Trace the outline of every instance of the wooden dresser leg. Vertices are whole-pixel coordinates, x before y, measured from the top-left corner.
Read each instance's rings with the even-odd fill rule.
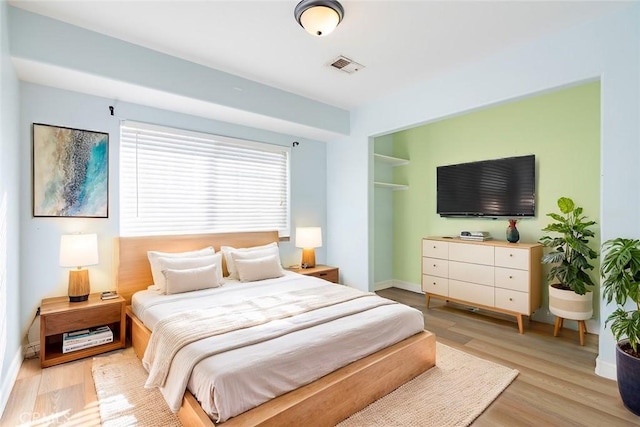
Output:
[[[430,301],[430,295],[428,294],[424,295],[426,296],[426,308],[429,309]]]
[[[522,313],[517,315],[517,320],[519,332],[520,334],[524,334],[523,323]]]
[[[559,317],[556,317],[554,331],[554,337],[557,337],[561,328],[562,328],[563,324],[563,318]]]

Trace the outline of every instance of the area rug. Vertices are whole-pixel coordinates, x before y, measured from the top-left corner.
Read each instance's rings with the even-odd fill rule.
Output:
[[[436,366],[342,422],[338,427],[366,427],[371,426],[426,427],[467,426],[483,412],[518,375],[518,371],[476,357],[437,342],[437,359]],[[181,426],[178,418],[169,411],[159,391],[144,389],[143,385],[146,379],[146,373],[132,351],[128,349],[123,352],[94,358],[92,370],[100,407],[100,414],[103,425],[109,427],[132,426]]]

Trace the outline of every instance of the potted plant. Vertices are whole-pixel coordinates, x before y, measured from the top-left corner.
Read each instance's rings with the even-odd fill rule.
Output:
[[[588,246],[589,238],[594,237],[594,232],[589,228],[597,223],[585,220],[582,207],[577,207],[572,199],[565,197],[560,197],[557,202],[561,214],[555,213],[546,214],[556,221],[549,224],[542,231],[553,233],[542,237],[539,242],[553,249],[542,257],[542,264],[552,264],[547,277],[549,284],[549,308],[552,313],[557,316],[554,334],[556,337],[564,319],[579,320],[581,345],[583,343],[583,335],[586,331],[584,320],[591,318],[593,312],[591,287],[596,286],[588,272],[595,267],[589,262],[598,256],[597,252]]]
[[[606,320],[605,327],[611,322],[611,331],[618,342],[616,348],[616,361],[618,386],[624,405],[636,415],[640,415],[640,355],[638,351],[638,344],[640,340],[640,240],[621,238],[605,241],[602,250],[605,255],[601,267],[601,274],[603,278],[603,295],[608,304],[615,300],[618,307]],[[629,311],[624,307],[628,301],[627,307]]]

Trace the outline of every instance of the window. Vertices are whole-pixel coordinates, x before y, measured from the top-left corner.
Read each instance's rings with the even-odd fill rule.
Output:
[[[120,234],[124,236],[278,230],[281,236],[289,236],[289,148],[285,147],[126,121],[121,126],[120,151]]]

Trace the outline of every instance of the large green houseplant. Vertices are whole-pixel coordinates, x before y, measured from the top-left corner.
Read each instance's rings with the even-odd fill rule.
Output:
[[[624,405],[635,414],[640,416],[640,355],[637,350],[640,342],[640,240],[623,238],[619,238],[606,241],[601,250],[605,254],[601,267],[603,295],[608,304],[615,300],[618,307],[606,320],[605,326],[611,323],[611,330],[618,343],[616,347],[616,361],[618,386]]]
[[[563,319],[579,320],[581,343],[583,343],[583,335],[586,331],[584,320],[591,318],[593,311],[591,287],[596,286],[588,272],[595,267],[590,261],[598,257],[597,251],[588,246],[589,239],[595,236],[591,228],[597,222],[588,220],[583,213],[583,208],[576,206],[572,199],[565,197],[560,197],[557,202],[560,213],[547,213],[554,221],[541,230],[550,233],[541,238],[540,242],[552,250],[542,257],[542,264],[551,264],[547,277],[549,284],[549,308],[552,313],[557,316],[555,335],[557,335]]]

